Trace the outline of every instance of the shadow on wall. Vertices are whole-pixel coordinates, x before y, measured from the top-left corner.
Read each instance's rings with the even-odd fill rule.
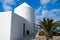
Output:
[[[14,13],[12,14],[12,19],[11,19],[11,36],[10,37],[11,40],[19,40],[21,37],[25,36],[26,34],[29,34],[33,32],[33,27],[30,32],[30,29],[32,27],[33,24],[30,23],[24,18],[19,15],[18,15]],[[27,33],[27,29],[29,32]],[[24,23],[26,23],[25,25]],[[28,26],[30,26],[28,27]],[[24,24],[24,25],[23,24]]]

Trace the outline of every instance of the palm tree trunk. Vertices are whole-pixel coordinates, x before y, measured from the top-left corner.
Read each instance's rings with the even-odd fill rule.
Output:
[[[46,32],[46,34],[47,40],[49,40],[50,37],[51,39],[51,34],[48,32]]]

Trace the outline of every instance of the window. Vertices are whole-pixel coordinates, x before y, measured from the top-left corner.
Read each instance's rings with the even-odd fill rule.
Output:
[[[25,36],[25,23],[23,23],[23,36]]]

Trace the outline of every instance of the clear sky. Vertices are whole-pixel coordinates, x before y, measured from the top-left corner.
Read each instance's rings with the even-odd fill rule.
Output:
[[[25,2],[30,5],[34,10],[35,8],[35,12],[36,16],[35,14],[36,23],[37,23],[39,18],[40,19],[42,20],[44,17],[53,18],[55,21],[60,20],[60,0],[0,0],[0,12],[8,11],[12,10],[13,12],[14,8],[15,8],[24,2]]]

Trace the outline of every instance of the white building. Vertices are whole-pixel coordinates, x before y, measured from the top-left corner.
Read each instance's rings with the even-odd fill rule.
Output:
[[[30,35],[30,34],[34,33],[34,26],[35,20],[35,16],[33,8],[32,8],[26,3],[24,3],[22,4],[16,8],[15,9],[13,14],[11,11],[5,12],[0,12],[0,40],[18,40],[22,37],[26,35]]]

